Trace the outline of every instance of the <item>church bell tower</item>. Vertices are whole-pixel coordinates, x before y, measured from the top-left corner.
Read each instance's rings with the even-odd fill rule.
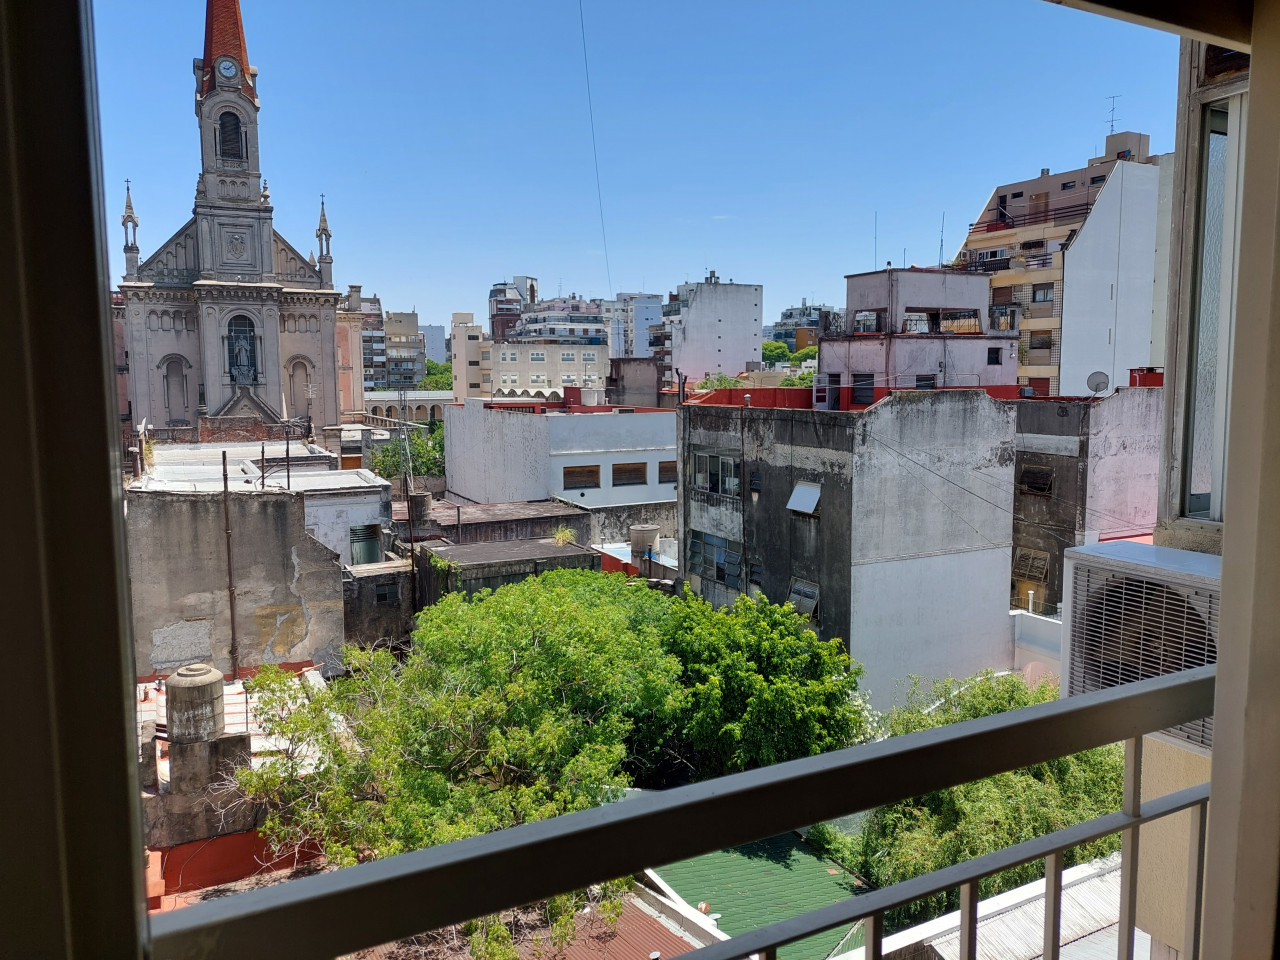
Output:
[[[263,194],[259,159],[257,69],[249,65],[239,0],[207,0],[203,57],[193,62],[196,85],[195,108],[199,122],[202,164],[194,209],[199,236],[201,278],[251,282],[273,275],[271,208]]]

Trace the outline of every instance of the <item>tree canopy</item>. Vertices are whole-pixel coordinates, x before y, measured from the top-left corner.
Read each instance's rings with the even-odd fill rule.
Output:
[[[860,836],[843,836],[826,827],[810,837],[875,886],[886,886],[1027,840],[1118,809],[1122,794],[1123,750],[1114,744],[883,807],[871,813]],[[1050,701],[1058,696],[1056,681],[1047,681],[1029,688],[1019,675],[996,676],[988,672],[965,682],[949,680],[927,685],[916,684],[905,707],[893,710],[886,719],[888,734],[899,735]],[[954,890],[891,912],[886,918],[889,929],[901,929],[958,908],[958,893]],[[1042,860],[983,879],[979,889],[984,899],[1044,876]],[[1097,858],[1118,849],[1118,837],[1109,837],[1068,850],[1063,864],[1070,866]]]
[[[850,745],[867,735],[866,709],[855,696],[860,668],[849,663],[842,641],[820,642],[793,608],[744,597],[722,612],[693,595],[671,598],[620,575],[563,569],[477,595],[451,594],[421,613],[411,648],[401,661],[388,651],[346,650],[348,673],[311,692],[280,670],[264,669],[250,684],[261,698],[258,715],[266,733],[285,745],[281,753],[237,775],[244,794],[267,805],[265,832],[279,847],[317,844],[333,863],[344,864],[390,855],[592,806],[613,799],[626,787],[659,785],[677,771],[694,780]]]
[[[422,390],[453,390],[451,363],[439,363],[427,358],[425,362],[425,375],[418,383],[418,388]]]
[[[800,364],[806,361],[818,359],[818,350],[817,346],[810,346],[793,353],[790,359],[793,364]]]
[[[814,371],[808,369],[796,376],[789,376],[784,378],[779,382],[779,386],[784,387],[809,387],[813,386]]]
[[[443,423],[436,422],[429,427],[408,428],[408,442],[411,466],[414,477],[443,476],[445,467],[444,450]],[[372,454],[371,463],[373,472],[386,479],[400,478],[404,472],[404,444],[397,434]]]
[[[778,363],[787,361],[790,357],[790,353],[785,343],[781,341],[765,341],[762,345],[762,360],[767,363]]]
[[[732,388],[742,386],[742,381],[719,372],[706,377],[695,385],[695,389],[701,390],[722,389]]]

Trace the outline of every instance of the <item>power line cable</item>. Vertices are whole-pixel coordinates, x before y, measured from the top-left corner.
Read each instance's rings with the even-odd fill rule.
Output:
[[[608,298],[613,299],[613,289],[603,207],[602,194],[594,118],[593,101],[590,82],[583,0],[579,0],[579,14],[584,62],[584,71],[588,104],[599,214],[608,285]]]

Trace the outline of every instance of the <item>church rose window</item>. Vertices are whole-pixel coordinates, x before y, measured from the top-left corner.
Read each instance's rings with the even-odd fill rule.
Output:
[[[219,153],[221,157],[229,159],[243,159],[241,139],[241,125],[240,118],[234,113],[229,111],[221,114],[219,118]]]
[[[230,371],[232,382],[249,384],[257,382],[256,336],[253,321],[246,317],[238,316],[229,321],[227,338],[228,352],[228,366]]]

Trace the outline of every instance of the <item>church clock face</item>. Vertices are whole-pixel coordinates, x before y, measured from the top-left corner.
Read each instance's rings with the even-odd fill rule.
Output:
[[[237,68],[234,62],[228,59],[222,59],[218,65],[218,69],[221,76],[227,79],[231,79],[235,77]]]

